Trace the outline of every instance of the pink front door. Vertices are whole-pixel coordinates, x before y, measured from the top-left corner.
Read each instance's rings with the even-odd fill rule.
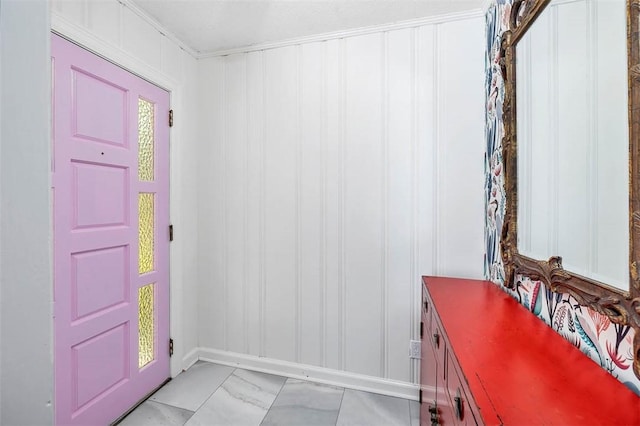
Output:
[[[54,34],[52,44],[54,133],[53,138],[54,260],[55,417],[57,425],[105,425],[116,419],[170,377],[168,343],[169,345],[168,166],[169,134],[168,123],[169,93],[157,87]]]

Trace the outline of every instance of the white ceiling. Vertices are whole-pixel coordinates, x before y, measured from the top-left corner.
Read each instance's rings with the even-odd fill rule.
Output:
[[[131,0],[141,9],[156,20],[190,48],[202,54],[307,36],[396,22],[481,8],[485,0],[277,0]]]

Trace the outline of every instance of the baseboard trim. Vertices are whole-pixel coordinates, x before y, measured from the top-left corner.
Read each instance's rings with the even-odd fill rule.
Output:
[[[343,371],[320,367],[237,353],[208,348],[198,348],[198,359],[239,368],[273,374],[325,384],[370,392],[384,395],[403,398],[417,401],[419,385]]]

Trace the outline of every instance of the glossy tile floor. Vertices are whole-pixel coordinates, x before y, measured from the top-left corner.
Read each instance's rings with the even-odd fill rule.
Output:
[[[240,369],[200,361],[155,393],[122,421],[119,425],[126,426],[201,425],[212,426],[216,425],[235,426],[308,425],[419,426],[419,404],[415,401],[385,396]]]

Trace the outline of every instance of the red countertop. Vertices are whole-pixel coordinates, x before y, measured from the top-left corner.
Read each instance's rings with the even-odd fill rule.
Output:
[[[487,281],[424,276],[423,280],[433,301],[433,306],[442,323],[451,346],[486,425],[640,425],[640,398],[498,287]]]

